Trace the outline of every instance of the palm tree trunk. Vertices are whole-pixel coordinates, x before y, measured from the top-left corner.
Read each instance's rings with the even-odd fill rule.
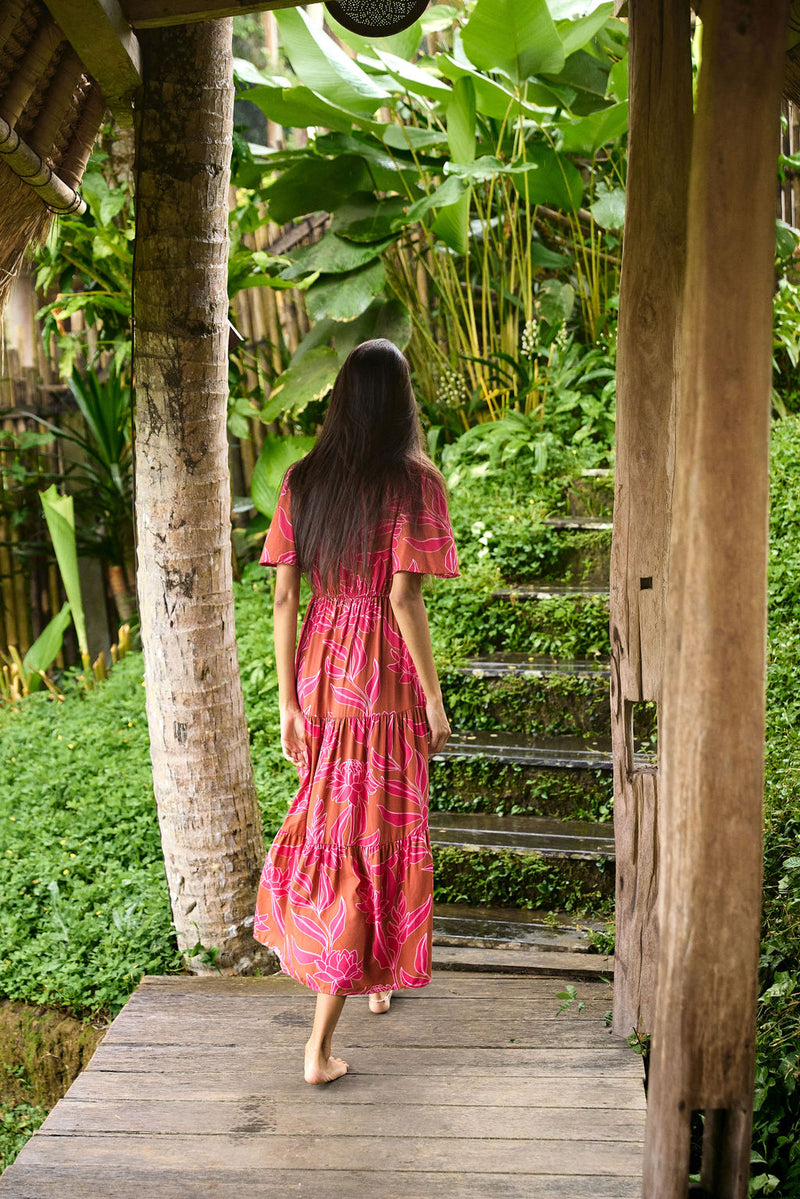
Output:
[[[148,31],[141,36],[145,82],[140,106],[135,286],[136,460],[139,601],[154,784],[170,898],[179,947],[197,972],[238,971],[275,961],[252,938],[252,918],[265,845],[254,786],[235,641],[230,548],[230,490],[226,428],[228,316],[227,283],[227,219],[233,100],[230,19]]]

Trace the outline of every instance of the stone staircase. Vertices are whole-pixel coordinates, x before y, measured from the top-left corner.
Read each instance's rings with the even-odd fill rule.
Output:
[[[445,703],[455,731],[444,751],[431,760],[430,828],[437,885],[459,901],[434,905],[434,963],[444,967],[496,969],[501,961],[522,970],[574,973],[576,969],[593,972],[611,965],[603,953],[614,894],[614,843],[611,810],[613,764],[610,737],[608,644],[598,649],[596,632],[587,642],[587,653],[570,660],[520,649],[520,643],[546,643],[554,604],[577,613],[581,605],[607,602],[611,520],[606,511],[573,511],[545,522],[564,542],[558,556],[562,577],[513,581],[493,592],[492,603],[515,605],[514,650],[489,650],[441,675]],[[479,897],[489,890],[495,898],[487,903]],[[533,910],[521,905],[534,896]]]

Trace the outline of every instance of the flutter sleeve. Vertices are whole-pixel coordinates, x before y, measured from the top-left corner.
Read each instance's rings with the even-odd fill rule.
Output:
[[[283,482],[274,514],[268,530],[260,559],[260,564],[275,566],[279,564],[295,565],[297,561],[291,517],[288,473]]]
[[[459,571],[454,536],[449,517],[446,499],[442,486],[437,480],[425,478],[423,482],[423,502],[420,512],[413,516],[401,513],[395,525],[392,548],[392,572],[405,571],[435,575],[441,577],[458,577]]]

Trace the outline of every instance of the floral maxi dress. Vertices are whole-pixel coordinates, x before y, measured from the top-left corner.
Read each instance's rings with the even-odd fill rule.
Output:
[[[259,886],[254,923],[254,939],[277,950],[282,970],[316,991],[331,994],[358,994],[423,986],[431,981],[433,871],[428,823],[428,733],[424,693],[388,599],[393,573],[401,570],[448,577],[458,576],[457,556],[444,493],[434,478],[422,483],[423,510],[414,518],[401,514],[380,522],[368,580],[343,573],[337,593],[328,595],[315,588],[300,633],[295,666],[299,702],[303,711],[308,758],[299,775],[299,788],[267,856]],[[260,561],[267,565],[296,564],[290,505],[290,473],[284,483]]]

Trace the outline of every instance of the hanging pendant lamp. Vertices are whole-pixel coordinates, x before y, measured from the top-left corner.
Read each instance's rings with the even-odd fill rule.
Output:
[[[325,7],[336,21],[350,31],[365,37],[382,37],[392,35],[405,29],[414,23],[422,14],[427,6],[428,0],[326,0]]]

